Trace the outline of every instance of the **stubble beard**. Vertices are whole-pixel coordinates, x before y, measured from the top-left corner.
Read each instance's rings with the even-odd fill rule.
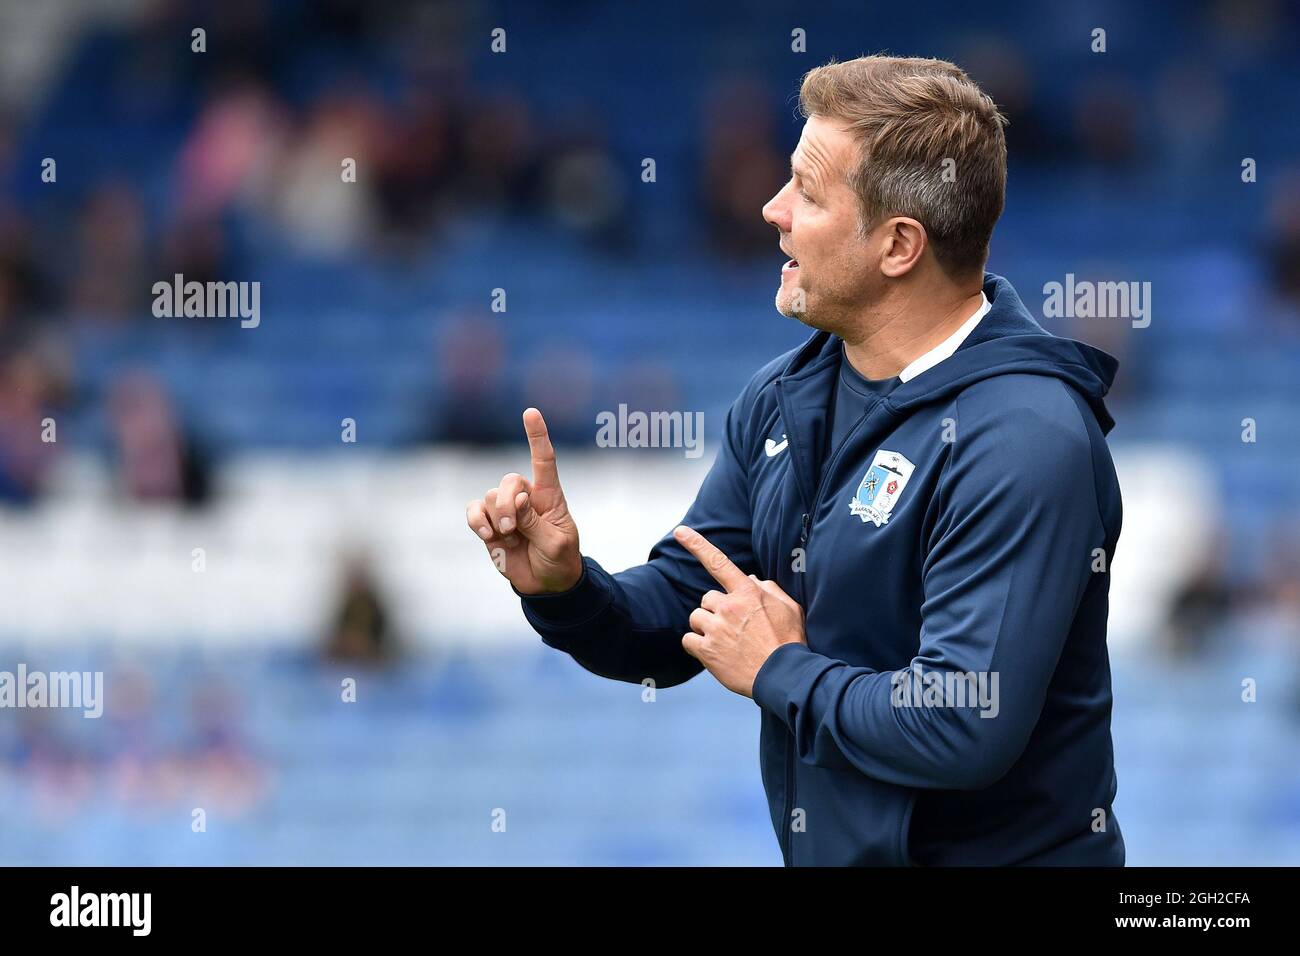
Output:
[[[779,288],[775,298],[775,305],[778,312],[784,316],[795,320],[814,330],[836,332],[836,328],[831,327],[834,323],[827,323],[828,316],[820,314],[807,291],[803,287],[796,285],[792,289]]]

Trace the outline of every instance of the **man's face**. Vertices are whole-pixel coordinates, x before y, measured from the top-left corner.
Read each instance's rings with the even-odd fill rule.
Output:
[[[764,219],[779,229],[781,249],[791,258],[783,267],[775,304],[778,311],[818,329],[842,334],[853,313],[879,296],[880,273],[869,262],[868,241],[859,234],[859,200],[848,185],[847,174],[857,162],[858,149],[851,136],[836,120],[814,115],[807,120],[792,159],[791,179],[763,208]]]

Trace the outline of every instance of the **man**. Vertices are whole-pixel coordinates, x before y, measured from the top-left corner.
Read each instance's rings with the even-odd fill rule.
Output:
[[[1104,436],[1113,423],[1102,402],[1117,366],[1109,355],[1039,328],[1006,280],[983,271],[992,229],[1002,210],[1006,178],[1005,121],[991,100],[956,66],[939,60],[868,57],[813,69],[801,84],[802,130],[789,181],[762,211],[790,259],[782,269],[776,308],[818,330],[803,346],[760,369],[727,413],[719,454],[681,526],[654,546],[647,563],[612,576],[581,552],[543,420],[536,408],[524,412],[534,479],[512,474],[468,508],[468,524],[486,541],[542,639],[600,676],[666,687],[704,670],[761,709],[761,774],[786,865],[1123,864],[1125,847],[1111,808],[1116,788],[1109,724],[1111,697],[1106,635],[1109,568],[1120,530],[1121,498]]]

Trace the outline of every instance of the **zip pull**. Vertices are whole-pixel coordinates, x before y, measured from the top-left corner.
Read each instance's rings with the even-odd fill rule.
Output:
[[[804,513],[801,518],[801,530],[800,541],[801,545],[807,542],[809,527],[809,513]]]

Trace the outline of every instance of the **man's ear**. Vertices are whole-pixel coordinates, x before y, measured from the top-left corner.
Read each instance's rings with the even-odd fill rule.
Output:
[[[893,217],[881,224],[881,272],[892,279],[902,277],[916,267],[928,246],[928,237],[924,228],[917,220],[906,217]]]

